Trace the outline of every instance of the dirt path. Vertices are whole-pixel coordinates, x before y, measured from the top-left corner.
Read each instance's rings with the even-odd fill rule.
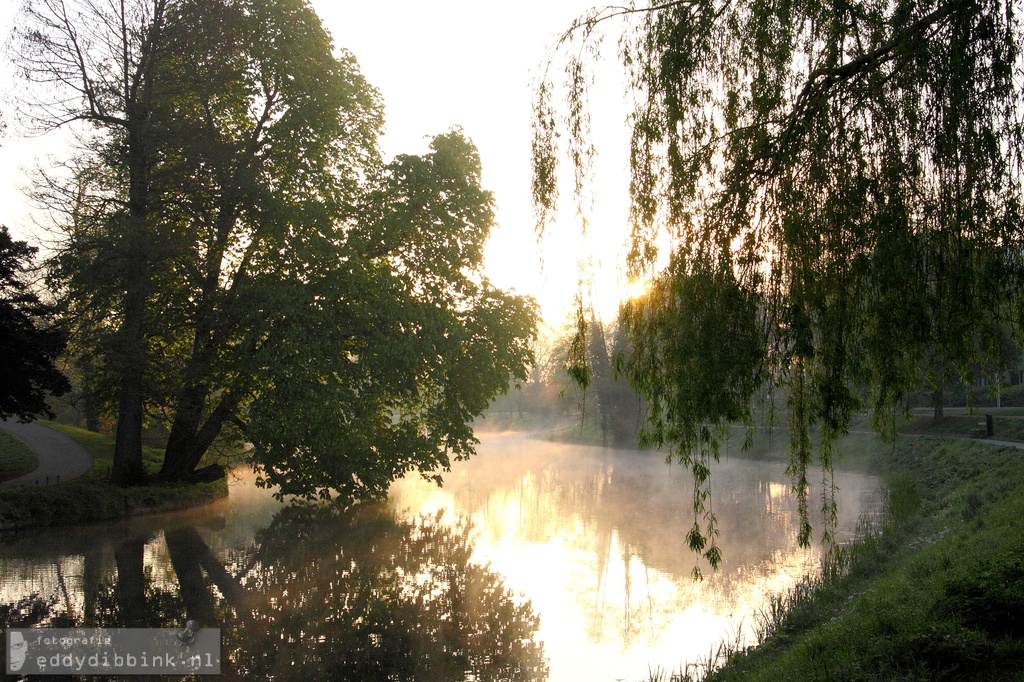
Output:
[[[0,483],[0,487],[10,487],[54,483],[78,477],[87,472],[92,464],[92,458],[83,446],[64,434],[58,432],[36,423],[23,424],[12,420],[0,421],[0,428],[10,433],[28,445],[38,457],[38,466],[36,470],[23,476]]]

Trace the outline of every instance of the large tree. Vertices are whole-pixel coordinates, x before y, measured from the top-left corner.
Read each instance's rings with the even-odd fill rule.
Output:
[[[63,395],[70,387],[67,379],[55,364],[67,341],[66,333],[52,325],[55,308],[41,301],[27,277],[36,248],[29,246],[26,242],[13,240],[6,226],[0,226],[0,355],[3,359],[3,379],[0,383],[0,420],[14,416],[23,421],[29,421],[39,414],[53,416],[47,404],[47,397]]]
[[[87,132],[96,134],[94,150],[116,160],[116,191],[108,191],[100,201],[111,202],[106,255],[111,268],[119,271],[118,312],[115,318],[119,385],[117,429],[112,479],[124,485],[142,478],[143,383],[146,363],[145,340],[145,310],[150,282],[153,230],[152,172],[161,150],[159,117],[154,116],[154,103],[167,96],[156,73],[167,56],[164,38],[169,0],[130,0],[123,2],[41,0],[26,3],[15,31],[16,61],[26,80],[36,86],[22,113],[42,131],[83,123]],[[79,205],[68,211],[79,218]]]
[[[628,21],[619,45],[635,107],[631,114],[632,273],[652,279],[651,293],[626,305],[626,318],[634,349],[629,365],[634,385],[652,407],[646,438],[667,447],[693,470],[696,519],[689,543],[714,562],[718,557],[713,516],[707,503],[709,468],[730,422],[751,422],[751,403],[764,383],[787,388],[794,486],[806,509],[813,426],[819,427],[818,459],[830,472],[836,443],[855,411],[869,406],[875,428],[891,434],[906,391],[979,371],[991,377],[1000,367],[1006,329],[1020,333],[1023,308],[1022,283],[1021,161],[1022,157],[1021,31],[1015,5],[997,0],[916,0],[794,3],[770,0],[676,0],[654,5],[597,9],[577,21],[562,39],[568,63],[565,112],[555,105],[559,84],[547,78],[536,91],[535,193],[542,218],[554,206],[559,133],[566,129],[576,172],[585,174],[593,151],[587,136],[588,50],[612,21]],[[667,235],[671,253],[659,260],[657,235]],[[805,513],[802,541],[811,536]]]
[[[161,476],[187,480],[217,439],[232,438],[254,444],[249,459],[282,493],[357,498],[382,495],[393,479],[411,470],[429,471],[471,453],[475,441],[468,423],[513,376],[524,377],[534,323],[531,303],[492,288],[481,275],[482,247],[493,221],[492,196],[480,187],[480,164],[475,148],[457,130],[434,138],[429,154],[381,163],[377,142],[383,119],[379,94],[362,78],[352,54],[336,50],[313,10],[302,0],[177,0],[166,3],[151,76],[152,96],[147,112],[152,154],[147,177],[146,286],[144,290],[142,404],[151,418],[166,420],[170,431]],[[66,238],[53,263],[54,280],[61,283],[85,347],[98,361],[100,376],[119,378],[124,372],[110,322],[126,315],[125,225],[131,168],[121,135],[96,135],[71,172],[72,183],[46,185],[51,202],[64,207]]]

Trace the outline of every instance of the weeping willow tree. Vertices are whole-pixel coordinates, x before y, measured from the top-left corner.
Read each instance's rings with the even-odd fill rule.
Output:
[[[687,0],[593,10],[572,24],[548,59],[546,74],[534,92],[534,193],[541,235],[556,205],[559,161],[568,157],[581,193],[590,172],[597,142],[590,137],[588,98],[604,34],[614,29],[631,99],[630,180],[631,211],[629,273],[650,280],[649,294],[625,304],[623,315],[634,351],[623,367],[651,409],[643,439],[666,449],[693,472],[695,521],[688,542],[714,566],[720,557],[710,491],[710,468],[731,423],[753,424],[752,409],[763,388],[784,388],[791,441],[790,473],[802,512],[801,542],[810,542],[808,469],[816,460],[823,466],[826,520],[835,513],[830,476],[837,443],[855,411],[868,410],[875,430],[892,437],[908,390],[940,388],[946,379],[994,375],[1005,367],[1005,335],[1019,335],[1024,317],[1021,214],[1022,92],[1021,29],[1016,5],[994,0],[813,0]]]

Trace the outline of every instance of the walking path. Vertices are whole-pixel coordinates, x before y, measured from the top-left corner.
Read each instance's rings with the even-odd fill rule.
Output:
[[[1024,449],[1024,441],[1014,441],[998,440],[986,437],[980,438],[942,434],[899,433],[897,437],[942,437],[989,444],[1014,447],[1020,449]],[[868,434],[877,434],[873,431],[863,430],[850,430],[849,433]]]
[[[92,464],[92,457],[83,446],[66,435],[36,423],[23,424],[13,420],[0,420],[0,428],[10,433],[28,445],[38,457],[38,466],[36,470],[23,476],[0,483],[0,487],[7,487],[54,483],[78,477],[87,472]]]
[[[1014,441],[1008,441],[996,440],[988,438],[980,438],[976,439],[968,439],[970,440],[997,445],[1010,446],[1022,449],[1024,449],[1024,442]]]

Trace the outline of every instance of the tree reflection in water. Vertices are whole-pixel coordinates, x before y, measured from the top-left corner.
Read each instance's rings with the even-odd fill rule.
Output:
[[[497,573],[472,560],[471,526],[465,518],[450,526],[438,515],[407,522],[382,506],[365,505],[346,512],[320,508],[290,507],[279,512],[268,527],[258,532],[253,546],[232,552],[226,567],[192,526],[165,531],[166,549],[178,586],[153,578],[153,566],[143,566],[145,537],[123,541],[114,548],[118,578],[104,583],[86,602],[86,613],[73,613],[57,600],[34,597],[0,608],[4,627],[170,626],[190,618],[222,630],[225,679],[324,680],[546,680],[548,668],[541,643],[534,641],[540,622],[529,601],[514,598]]]
[[[241,676],[282,679],[425,680],[544,680],[547,668],[541,644],[533,640],[540,621],[529,602],[516,602],[496,573],[473,561],[469,524],[463,520],[450,528],[437,515],[413,522],[396,520],[394,514],[374,505],[344,514],[293,507],[282,511],[268,528],[258,533],[253,567],[244,578],[248,591],[260,594],[250,619],[238,619],[228,639],[243,643],[239,650],[228,653]]]

